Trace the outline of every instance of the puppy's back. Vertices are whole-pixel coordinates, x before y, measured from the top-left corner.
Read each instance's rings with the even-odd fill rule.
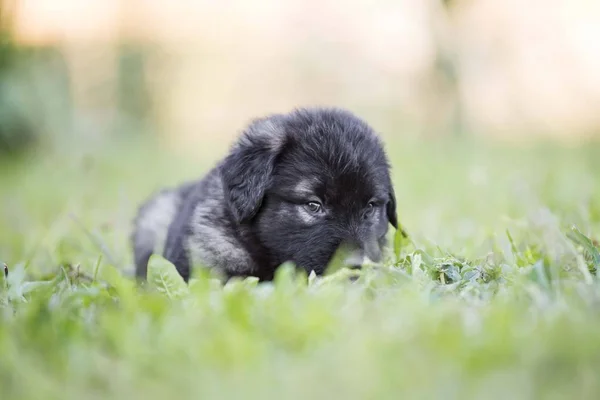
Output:
[[[178,187],[161,190],[148,198],[139,208],[134,220],[134,225],[131,239],[134,252],[134,260],[137,277],[145,279],[147,272],[147,264],[149,259],[152,254],[163,254],[170,225],[175,219],[182,205],[185,198],[193,188],[194,184],[192,181]]]

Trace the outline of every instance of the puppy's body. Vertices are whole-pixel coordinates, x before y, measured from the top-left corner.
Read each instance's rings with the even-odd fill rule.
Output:
[[[257,276],[262,279],[270,279],[271,268],[258,269],[250,250],[257,247],[248,236],[245,228],[236,225],[227,207],[219,166],[210,171],[202,180],[186,183],[178,187],[161,191],[142,205],[135,221],[136,228],[133,237],[136,271],[138,277],[146,277],[148,258],[154,253],[161,254],[174,263],[185,280],[189,278],[192,266],[201,266],[214,268],[227,277],[236,276]],[[257,253],[256,259],[263,258]]]
[[[226,276],[256,276],[263,280],[272,280],[276,267],[289,260],[300,267],[321,274],[337,249],[344,244],[375,261],[380,259],[389,222],[396,228],[395,198],[389,174],[389,166],[380,141],[368,125],[347,111],[336,109],[301,109],[285,115],[275,115],[253,121],[244,132],[227,157],[210,171],[203,179],[159,192],[142,205],[135,220],[133,242],[137,275],[145,278],[149,256],[154,253],[161,254],[174,263],[186,282],[194,265],[212,268]]]

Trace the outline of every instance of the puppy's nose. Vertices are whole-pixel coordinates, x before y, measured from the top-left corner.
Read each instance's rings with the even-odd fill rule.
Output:
[[[372,241],[363,243],[359,246],[357,245],[352,247],[352,248],[348,253],[344,260],[345,266],[352,269],[360,269],[365,263],[369,261],[375,263],[379,262],[382,257],[382,253],[380,248],[377,242],[374,240]]]
[[[376,235],[372,232],[363,230],[358,227],[355,227],[352,233],[352,238],[350,241],[351,246],[355,249],[359,249],[362,251],[363,255],[367,257],[371,262],[376,263],[380,262],[382,258],[382,251],[378,242]]]
[[[365,241],[362,246],[364,250],[365,256],[372,262],[376,263],[380,261],[382,257],[382,252],[379,245],[374,237]]]
[[[356,250],[351,251],[346,258],[345,257],[344,263],[347,268],[354,269],[360,269],[362,266],[365,260],[364,259],[364,253],[363,251],[359,249],[354,249]]]

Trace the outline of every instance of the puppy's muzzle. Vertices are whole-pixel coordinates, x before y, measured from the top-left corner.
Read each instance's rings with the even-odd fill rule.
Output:
[[[369,262],[376,263],[382,260],[382,252],[377,241],[374,239],[364,242],[359,246],[352,246],[348,251],[348,253],[344,261],[345,266],[352,269],[360,269],[364,264]]]

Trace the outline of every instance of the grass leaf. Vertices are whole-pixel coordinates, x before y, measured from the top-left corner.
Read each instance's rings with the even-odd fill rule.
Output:
[[[189,292],[189,288],[173,264],[158,254],[155,254],[150,257],[148,264],[148,270],[147,279],[150,286],[172,299],[181,297],[185,295]]]
[[[599,249],[595,246],[591,239],[586,236],[579,231],[574,225],[567,233],[567,237],[576,244],[582,247],[584,251],[588,256],[591,260],[593,267],[598,275],[600,275],[600,253]]]
[[[408,246],[411,242],[408,235],[404,229],[400,226],[397,227],[399,228],[395,231],[393,241],[394,254],[395,254],[397,261],[401,256],[402,249]]]

